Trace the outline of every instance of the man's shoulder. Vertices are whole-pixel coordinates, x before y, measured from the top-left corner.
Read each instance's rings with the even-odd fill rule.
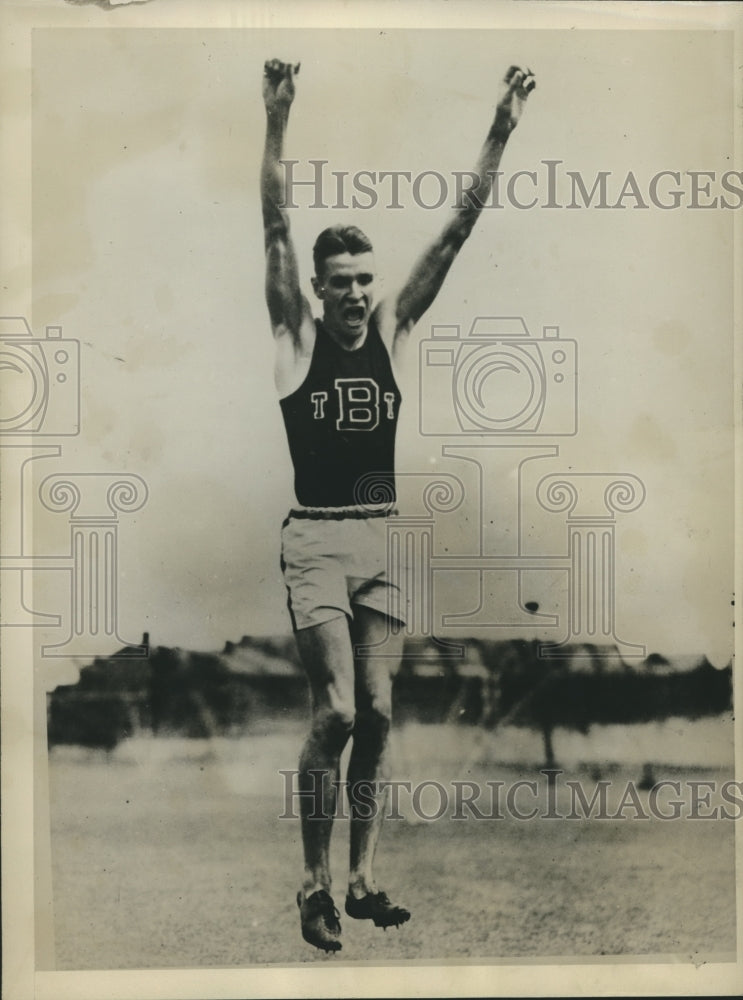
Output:
[[[372,313],[370,320],[370,324],[377,332],[387,348],[391,351],[397,330],[397,322],[395,304],[395,300],[387,296],[377,304]]]
[[[373,318],[380,336],[393,362],[400,362],[410,333],[414,326],[413,322],[401,321],[398,308],[398,302],[399,296],[393,295],[385,298],[377,305],[373,313]]]
[[[317,321],[310,315],[302,322],[301,337],[287,327],[284,331],[274,330],[275,340],[275,357],[274,374],[276,387],[280,398],[284,398],[300,387],[307,375],[314,355],[319,327]]]

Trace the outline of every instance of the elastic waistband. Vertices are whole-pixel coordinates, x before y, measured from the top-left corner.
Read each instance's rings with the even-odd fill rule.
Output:
[[[291,519],[336,520],[355,519],[365,519],[394,516],[398,516],[398,511],[392,504],[382,504],[380,505],[354,505],[338,507],[299,507],[290,509],[285,525]]]

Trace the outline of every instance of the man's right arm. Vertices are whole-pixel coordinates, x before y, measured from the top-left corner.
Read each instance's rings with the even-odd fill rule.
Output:
[[[297,260],[290,233],[288,214],[284,206],[283,175],[281,165],[283,146],[290,108],[294,97],[293,75],[299,68],[272,59],[264,67],[263,94],[267,117],[265,146],[261,172],[261,193],[266,255],[266,298],[274,336],[281,341],[289,341],[294,354],[307,352],[314,337],[314,326],[309,305],[300,290]]]

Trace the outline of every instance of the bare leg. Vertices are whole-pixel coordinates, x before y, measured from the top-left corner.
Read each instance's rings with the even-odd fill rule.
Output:
[[[403,636],[388,637],[380,650],[385,656],[361,653],[355,656],[355,691],[356,711],[352,751],[348,769],[348,785],[351,808],[349,893],[357,899],[376,891],[373,870],[375,852],[382,826],[389,789],[377,791],[378,783],[390,779],[388,741],[391,718],[391,698],[392,678],[399,667]],[[355,646],[382,642],[388,634],[388,618],[365,606],[355,605],[351,632]],[[354,788],[361,782],[362,801],[354,795]]]
[[[312,706],[311,730],[301,752],[299,763],[299,791],[311,793],[300,798],[301,824],[305,862],[303,893],[305,898],[319,890],[331,890],[329,847],[338,789],[332,783],[339,780],[339,760],[351,734],[354,718],[354,692],[353,657],[348,621],[345,616],[297,632],[296,637],[300,655],[310,683]]]

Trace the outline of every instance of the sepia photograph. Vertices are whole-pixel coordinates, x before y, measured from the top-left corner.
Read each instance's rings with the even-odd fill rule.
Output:
[[[2,460],[3,927],[7,1000],[301,996],[726,995],[741,975],[736,846],[743,812],[736,649],[741,398],[742,4],[414,4],[297,4],[66,1],[7,5],[0,36],[4,85],[0,452]]]

